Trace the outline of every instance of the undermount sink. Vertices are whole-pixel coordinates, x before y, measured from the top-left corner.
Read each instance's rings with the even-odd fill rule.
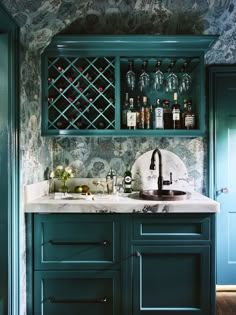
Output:
[[[186,192],[178,190],[142,190],[141,192],[140,190],[139,196],[141,199],[148,200],[173,201],[184,200],[189,198],[190,196],[190,194]]]

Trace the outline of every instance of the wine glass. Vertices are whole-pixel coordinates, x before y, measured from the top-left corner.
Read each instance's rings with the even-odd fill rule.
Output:
[[[164,75],[162,71],[161,70],[160,71],[161,61],[157,61],[156,66],[156,70],[154,74],[153,86],[157,91],[161,91],[163,89],[164,81]]]
[[[173,71],[174,66],[174,62],[171,62],[171,63],[168,68],[168,73],[166,79],[165,91],[168,93],[172,93],[178,91],[178,86],[179,82],[178,81],[178,77]]]
[[[134,64],[132,60],[129,60],[128,65],[128,70],[126,74],[126,81],[128,88],[131,88],[129,89],[134,90],[136,82],[136,78],[134,70]]]
[[[148,73],[147,72],[147,63],[149,62],[145,61],[144,61],[142,65],[141,72],[141,74],[139,78],[139,88],[142,93],[147,87],[148,89],[150,82],[150,77]]]
[[[188,92],[191,86],[192,80],[191,76],[187,73],[187,67],[188,63],[186,62],[185,61],[183,68],[181,69],[181,73],[179,87],[179,91],[180,93],[184,93]]]

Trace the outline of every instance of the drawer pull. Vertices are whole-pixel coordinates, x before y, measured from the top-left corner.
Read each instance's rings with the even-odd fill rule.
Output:
[[[108,300],[107,297],[106,297],[99,299],[57,299],[53,297],[49,297],[48,300],[51,303],[107,303]]]
[[[84,242],[74,241],[76,242],[68,241],[57,241],[49,240],[48,243],[52,245],[100,245],[104,246],[109,245],[109,241],[103,240],[105,241],[91,242]]]

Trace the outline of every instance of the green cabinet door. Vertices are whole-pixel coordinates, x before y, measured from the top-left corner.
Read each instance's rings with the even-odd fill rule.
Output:
[[[205,315],[213,314],[210,308],[210,246],[170,245],[139,246],[135,245],[133,249],[133,314],[138,315],[146,315],[150,314],[155,315],[163,314],[168,315],[176,314],[181,315],[185,314],[188,315],[192,314]]]
[[[35,289],[34,293],[35,297],[34,311],[34,315],[63,315],[67,314],[74,315],[84,314],[89,315],[120,315],[120,304],[119,271],[55,271],[43,272],[39,271],[35,273]]]

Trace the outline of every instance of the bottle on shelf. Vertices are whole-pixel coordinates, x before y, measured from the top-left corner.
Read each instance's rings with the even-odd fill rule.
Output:
[[[190,100],[188,101],[187,102],[187,111],[185,112],[184,121],[184,128],[187,129],[194,129],[195,127],[196,122],[195,121],[195,115],[192,111],[192,101]]]
[[[136,129],[137,123],[136,119],[137,117],[136,111],[134,109],[134,99],[132,98],[129,99],[129,104],[127,112],[127,125],[128,129]]]
[[[174,95],[174,102],[172,106],[172,117],[173,125],[173,129],[181,129],[181,109],[180,105],[179,105],[177,100],[178,98],[177,92],[175,92]]]
[[[140,96],[137,96],[136,111],[136,119],[137,129],[140,129],[140,117],[141,101]]]
[[[131,193],[132,191],[132,174],[129,166],[127,164],[126,170],[124,174],[124,193]]]
[[[161,102],[160,98],[157,98],[156,103],[155,109],[154,112],[154,116],[153,114],[154,118],[153,120],[154,122],[153,129],[163,129],[164,127],[164,112],[162,104],[161,106]]]
[[[173,129],[173,128],[172,111],[170,107],[170,103],[169,100],[163,100],[163,108],[164,124],[164,129]]]
[[[141,103],[140,101],[140,107],[139,114],[140,112],[139,117],[139,129],[145,129],[145,110],[143,101],[142,103]]]
[[[127,128],[127,113],[129,105],[129,96],[127,92],[125,94],[125,99],[124,104],[122,108],[122,128],[125,129]]]
[[[144,114],[144,129],[150,129],[151,127],[151,122],[150,107],[149,109],[148,104],[147,97],[145,96],[143,96],[143,100]]]

